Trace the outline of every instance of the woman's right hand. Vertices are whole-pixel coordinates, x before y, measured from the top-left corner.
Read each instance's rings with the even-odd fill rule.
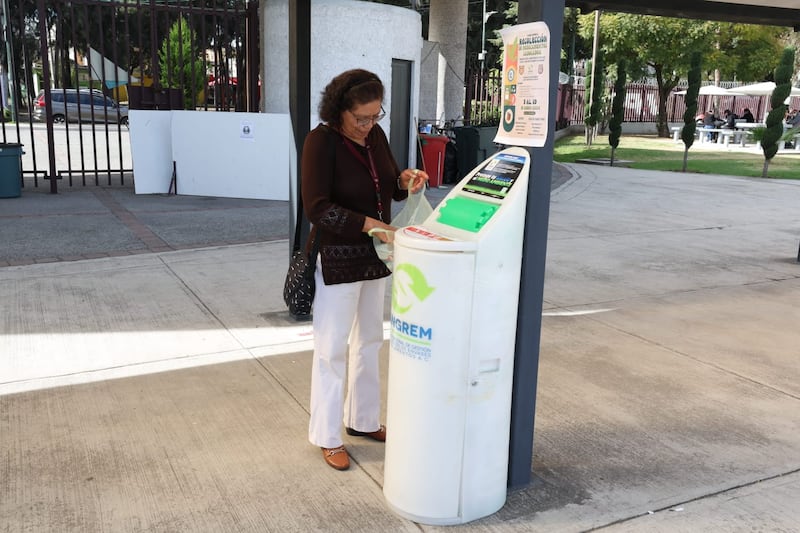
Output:
[[[375,218],[366,217],[362,231],[372,235],[385,243],[392,243],[394,239],[394,232],[398,229]],[[383,231],[376,231],[381,230]]]

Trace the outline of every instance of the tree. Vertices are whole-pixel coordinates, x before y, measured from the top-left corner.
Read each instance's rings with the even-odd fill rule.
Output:
[[[658,109],[657,128],[660,136],[669,137],[669,129],[666,120],[666,102],[671,92],[680,80],[680,73],[688,70],[690,50],[706,49],[710,44],[713,36],[708,33],[707,23],[694,20],[612,13],[603,16],[600,24],[604,42],[603,47],[609,61],[627,60],[632,79],[640,79],[646,75],[654,76],[658,86]],[[593,30],[593,17],[585,14],[581,19],[581,33],[588,36]]]
[[[6,76],[14,81],[13,94],[9,95],[16,109],[23,109],[25,105],[25,92],[29,98],[36,96],[31,94],[33,86],[33,65],[41,61],[39,41],[39,14],[36,0],[10,0],[8,4],[9,10],[6,14],[7,24],[11,33],[12,49],[12,59],[7,57],[7,46],[5,40],[8,36],[2,30],[2,47],[0,47],[0,55],[4,64],[8,64],[13,71],[6,72]]]
[[[770,160],[776,155],[779,148],[779,143],[783,134],[783,119],[786,113],[786,106],[784,102],[790,95],[795,52],[793,48],[786,48],[783,52],[779,63],[775,70],[774,75],[776,86],[772,93],[770,101],[771,109],[765,121],[766,127],[761,144],[765,159],[763,168],[762,177],[767,178]]]
[[[775,58],[779,56],[783,47],[780,42],[782,31],[772,27],[756,25],[710,22],[706,24],[709,30],[714,36],[714,44],[709,48],[705,58],[705,64],[719,72],[720,79],[761,80],[767,78],[771,73],[775,64]]]
[[[597,134],[597,130],[601,120],[601,113],[605,87],[604,64],[602,55],[599,50],[596,60],[596,64],[593,69],[591,61],[586,63],[587,73],[593,72],[593,75],[588,74],[585,79],[585,91],[588,96],[585,102],[585,107],[584,120],[586,132],[586,145],[590,147]]]
[[[780,38],[781,44],[784,48],[789,47],[793,48],[796,50],[800,50],[800,32],[792,31],[788,31]],[[795,59],[794,72],[800,72],[800,54],[796,54]],[[798,77],[797,82],[800,82],[800,77]]]
[[[173,88],[181,88],[183,92],[185,109],[194,109],[198,92],[204,87],[206,76],[203,59],[197,46],[195,32],[181,16],[171,27],[168,34],[162,43],[159,53],[160,80],[163,86]]]
[[[688,72],[688,86],[685,98],[686,109],[683,116],[684,122],[684,126],[681,132],[681,137],[685,147],[683,161],[683,172],[687,172],[688,150],[694,143],[696,128],[696,119],[698,107],[698,96],[701,83],[701,69],[702,57],[699,51],[692,52],[690,63],[690,68]]]
[[[623,60],[617,63],[617,69],[616,78],[614,86],[614,94],[611,111],[611,117],[609,123],[609,143],[611,147],[611,152],[610,165],[613,166],[616,148],[618,147],[622,128],[621,126],[624,119],[624,107],[627,79],[625,62]]]

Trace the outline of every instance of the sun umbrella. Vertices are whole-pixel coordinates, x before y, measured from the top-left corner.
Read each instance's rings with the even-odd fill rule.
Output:
[[[764,82],[747,85],[736,87],[733,89],[739,93],[745,95],[754,96],[771,95],[776,86],[774,82],[768,81],[769,82]],[[790,96],[800,96],[800,87],[792,87],[790,94]]]
[[[733,96],[739,95],[743,95],[745,93],[738,92],[738,88],[735,90],[729,90],[722,87],[717,86],[713,85],[700,86],[699,95]],[[684,95],[688,92],[685,90],[674,93],[680,95]]]

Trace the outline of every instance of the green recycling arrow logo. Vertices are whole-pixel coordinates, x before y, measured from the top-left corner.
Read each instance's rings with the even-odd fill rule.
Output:
[[[395,266],[394,273],[394,278],[392,286],[392,310],[396,315],[401,315],[409,311],[415,303],[424,301],[436,289],[429,285],[423,273],[414,265],[407,263],[403,263]]]

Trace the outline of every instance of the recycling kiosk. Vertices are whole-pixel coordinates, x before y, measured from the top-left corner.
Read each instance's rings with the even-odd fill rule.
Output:
[[[423,524],[442,525],[463,523],[492,514],[504,505],[506,498],[513,366],[522,247],[530,157],[526,149],[514,147],[496,153],[465,176],[422,224],[399,229],[395,234],[391,316],[391,332],[386,424],[391,433],[386,443],[383,491],[388,504],[397,514]]]

